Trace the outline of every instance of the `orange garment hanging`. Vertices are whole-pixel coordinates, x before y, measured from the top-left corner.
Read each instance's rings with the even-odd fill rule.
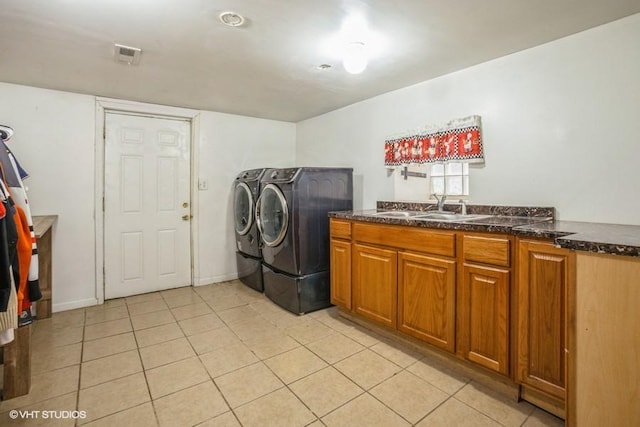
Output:
[[[17,228],[18,240],[16,247],[18,276],[18,292],[20,317],[25,325],[31,322],[31,302],[41,298],[41,293],[38,284],[38,260],[36,240],[33,231],[30,209],[25,189],[22,182],[21,173],[16,159],[3,141],[0,145],[0,169],[3,181],[14,204],[15,209],[14,220]]]
[[[18,297],[18,308],[19,312],[31,309],[31,303],[27,286],[29,270],[32,256],[32,240],[26,216],[24,210],[20,207],[16,205],[14,207],[16,211],[14,218],[18,234],[17,249],[17,253],[19,264],[19,281],[17,299]]]

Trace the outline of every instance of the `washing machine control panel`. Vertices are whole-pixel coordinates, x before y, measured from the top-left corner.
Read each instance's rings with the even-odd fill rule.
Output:
[[[240,173],[236,178],[238,180],[250,181],[254,181],[259,180],[261,176],[264,171],[264,169],[253,169],[251,170],[247,170]]]

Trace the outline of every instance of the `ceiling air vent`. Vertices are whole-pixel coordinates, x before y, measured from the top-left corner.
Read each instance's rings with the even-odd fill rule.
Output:
[[[116,62],[122,63],[130,65],[138,65],[140,61],[141,51],[143,51],[139,48],[115,44],[115,58]]]

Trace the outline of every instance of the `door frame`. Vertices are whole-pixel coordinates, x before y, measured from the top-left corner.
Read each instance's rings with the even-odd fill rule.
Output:
[[[190,223],[191,286],[198,282],[199,278],[198,235],[199,224],[198,211],[198,161],[198,147],[200,120],[200,112],[196,110],[100,97],[96,97],[95,138],[95,173],[94,180],[95,192],[94,209],[95,231],[95,296],[98,305],[104,303],[105,288],[104,245],[105,238],[104,217],[104,187],[105,165],[105,136],[106,114],[111,113],[132,114],[156,118],[170,118],[184,120],[190,122],[190,188],[191,210],[192,219]]]

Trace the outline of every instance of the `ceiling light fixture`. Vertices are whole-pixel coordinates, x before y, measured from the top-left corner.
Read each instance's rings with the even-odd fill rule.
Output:
[[[363,14],[355,11],[344,17],[339,31],[329,35],[318,44],[318,53],[324,62],[337,64],[341,62],[348,73],[357,74],[366,70],[369,62],[374,62],[383,57],[388,50],[389,42],[384,34],[370,28]]]
[[[219,15],[219,20],[224,24],[231,27],[238,27],[242,26],[245,22],[245,18],[241,15],[234,12],[229,11],[223,12]]]
[[[365,44],[362,42],[350,42],[345,46],[344,50],[343,65],[346,71],[352,74],[358,74],[363,72],[366,68],[368,64],[368,58]]]

